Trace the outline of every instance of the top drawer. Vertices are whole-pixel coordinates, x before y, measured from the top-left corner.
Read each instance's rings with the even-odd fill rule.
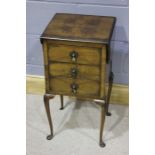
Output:
[[[75,63],[82,64],[99,65],[100,63],[100,58],[101,50],[100,48],[88,47],[69,46],[61,45],[48,45],[48,56],[50,61],[63,62]]]

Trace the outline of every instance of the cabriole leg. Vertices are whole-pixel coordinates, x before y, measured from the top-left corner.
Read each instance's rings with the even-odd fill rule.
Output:
[[[103,132],[105,120],[105,108],[104,104],[101,104],[101,116],[100,129],[100,137],[99,144],[101,147],[105,147],[105,144],[102,139],[103,135]]]
[[[47,136],[47,140],[51,140],[53,137],[53,127],[51,115],[50,110],[49,100],[54,98],[54,96],[49,94],[45,94],[44,97],[44,103],[46,111],[49,124],[50,130],[50,135]]]

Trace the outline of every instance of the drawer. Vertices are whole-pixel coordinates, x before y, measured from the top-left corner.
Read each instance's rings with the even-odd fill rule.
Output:
[[[69,46],[61,45],[55,45],[49,44],[48,47],[48,56],[50,61],[63,62],[75,63],[82,64],[99,65],[100,63],[100,58],[101,50],[100,48],[88,47]]]
[[[52,78],[50,81],[50,87],[51,93],[56,94],[70,95],[77,96],[92,97],[98,97],[99,95],[99,83],[95,81],[87,80],[83,80],[79,79],[73,80],[69,78]]]
[[[49,66],[49,73],[51,77],[62,77],[77,78],[93,80],[98,80],[99,82],[100,78],[100,68],[96,66],[81,65],[77,64],[61,63],[51,63]]]

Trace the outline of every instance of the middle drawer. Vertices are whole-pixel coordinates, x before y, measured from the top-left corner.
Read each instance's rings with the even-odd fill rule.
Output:
[[[61,63],[50,63],[49,68],[49,73],[51,77],[61,77],[74,78],[78,78],[82,79],[82,78],[91,80],[95,80],[99,81],[100,79],[100,71],[99,67],[95,66],[81,65],[77,64]]]

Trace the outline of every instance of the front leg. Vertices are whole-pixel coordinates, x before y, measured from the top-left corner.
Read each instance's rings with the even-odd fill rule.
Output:
[[[49,124],[50,130],[50,135],[47,136],[47,139],[50,140],[53,138],[53,127],[51,115],[50,110],[49,100],[54,98],[54,96],[49,94],[45,94],[44,97],[44,103],[46,111]]]
[[[103,135],[103,132],[105,120],[105,105],[103,104],[101,104],[101,117],[100,130],[100,139],[99,144],[101,147],[105,147],[106,146],[102,139]]]
[[[101,106],[101,112],[100,125],[100,131],[99,140],[99,144],[101,147],[105,147],[106,146],[102,139],[103,135],[103,132],[105,120],[105,110],[106,112],[105,107],[105,100],[95,100],[93,101]]]

